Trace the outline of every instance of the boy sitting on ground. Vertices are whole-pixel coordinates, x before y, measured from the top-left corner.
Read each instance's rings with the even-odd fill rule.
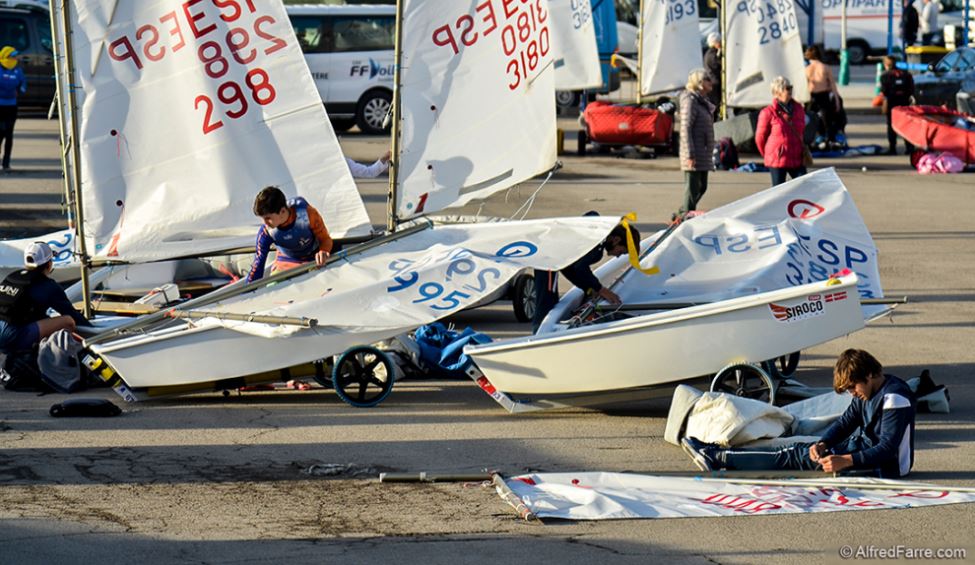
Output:
[[[248,283],[260,279],[264,276],[265,263],[272,243],[276,245],[277,253],[272,272],[282,271],[313,261],[322,266],[333,250],[333,242],[319,212],[302,197],[287,199],[279,187],[269,186],[261,190],[255,200],[253,210],[255,215],[260,216],[264,224],[259,230],[257,236],[255,258],[246,279]]]
[[[681,440],[682,447],[700,469],[706,471],[721,469],[744,470],[817,470],[834,473],[849,468],[868,471],[880,477],[897,478],[908,474],[914,461],[915,398],[907,384],[898,377],[884,374],[881,364],[865,350],[848,349],[839,356],[834,368],[834,389],[836,393],[850,392],[854,398],[844,414],[829,427],[818,443],[797,443],[777,450],[747,449],[725,449],[715,444],[708,444],[687,436]]]

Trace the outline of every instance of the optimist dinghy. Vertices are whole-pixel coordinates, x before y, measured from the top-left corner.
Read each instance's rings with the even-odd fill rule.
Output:
[[[586,303],[579,289],[570,290],[548,315],[535,336],[464,348],[477,366],[471,375],[481,387],[510,410],[524,409],[560,395],[627,392],[718,373],[732,364],[756,364],[834,339],[863,327],[864,323],[890,310],[882,305],[861,305],[861,301],[882,298],[876,248],[846,188],[832,169],[818,171],[687,220],[665,233],[649,236],[643,243],[642,267],[657,266],[661,272],[651,277],[629,268],[626,256],[609,261],[595,272],[602,282],[621,297],[624,306],[618,309]],[[520,406],[507,395],[530,395]]]

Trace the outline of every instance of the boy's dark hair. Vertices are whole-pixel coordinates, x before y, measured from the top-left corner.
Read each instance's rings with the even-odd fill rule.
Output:
[[[283,209],[287,207],[287,200],[283,192],[278,188],[274,186],[267,186],[260,191],[256,197],[254,202],[253,211],[256,216],[261,216],[278,213]]]
[[[857,383],[865,383],[873,376],[883,375],[883,368],[879,361],[866,351],[858,349],[849,349],[840,354],[834,367],[834,377],[833,388],[836,393],[840,394],[848,390]]]
[[[821,51],[817,45],[811,45],[805,50],[804,55],[806,59],[813,60],[822,60],[822,55]]]
[[[609,240],[614,237],[619,238],[622,245],[627,247],[626,230],[622,223],[613,228],[604,241],[604,250],[608,252],[612,246],[610,245]],[[631,224],[626,225],[633,237],[633,241],[639,253],[640,234],[638,229]]]

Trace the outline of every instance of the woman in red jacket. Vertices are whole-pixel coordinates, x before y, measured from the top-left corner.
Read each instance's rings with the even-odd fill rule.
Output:
[[[784,183],[787,175],[796,178],[807,172],[803,162],[803,135],[805,127],[805,113],[803,107],[792,98],[793,85],[784,77],[778,76],[772,82],[773,103],[761,110],[758,120],[755,138],[758,149],[771,173],[773,186]]]

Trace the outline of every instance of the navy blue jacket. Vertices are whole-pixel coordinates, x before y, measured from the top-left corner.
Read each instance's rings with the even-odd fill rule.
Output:
[[[585,292],[587,296],[597,292],[602,289],[602,285],[597,277],[593,273],[591,266],[601,260],[604,252],[602,243],[564,269],[560,271],[572,284]]]
[[[829,427],[820,440],[837,454],[852,454],[855,469],[872,469],[882,477],[893,478],[904,476],[910,471],[914,461],[914,437],[916,400],[913,393],[905,382],[896,376],[885,375],[885,383],[867,402],[855,397],[843,415]]]
[[[28,296],[33,306],[35,314],[33,322],[45,318],[47,309],[52,309],[62,315],[67,315],[72,317],[77,325],[90,325],[89,321],[77,311],[68,299],[64,291],[57,282],[45,276],[39,276],[30,286],[28,290]]]

